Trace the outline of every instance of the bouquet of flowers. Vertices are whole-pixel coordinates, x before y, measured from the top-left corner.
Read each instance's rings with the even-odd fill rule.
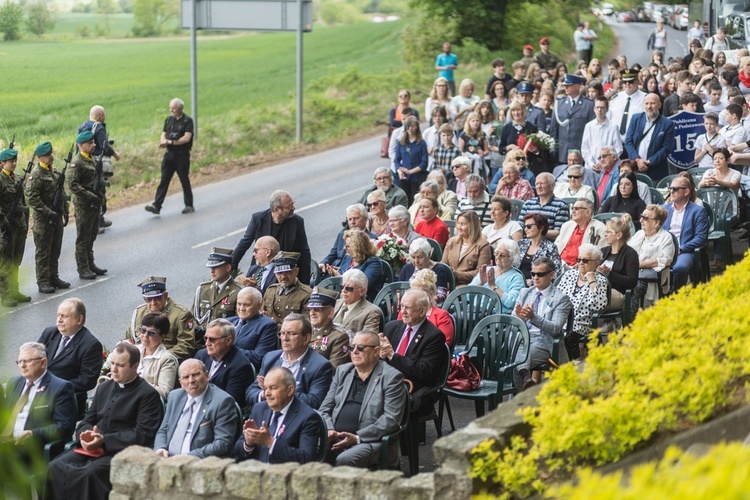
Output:
[[[381,259],[389,263],[395,275],[398,275],[402,267],[407,263],[408,257],[408,248],[406,240],[399,237],[390,232],[389,234],[380,236],[375,242],[377,250],[376,255]]]
[[[539,132],[526,136],[520,134],[518,141],[518,145],[527,155],[532,154],[539,154],[540,151],[551,151],[555,149],[556,145],[555,140],[549,135],[543,132]]]

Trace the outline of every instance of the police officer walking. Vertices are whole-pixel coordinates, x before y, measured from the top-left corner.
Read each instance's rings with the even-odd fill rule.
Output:
[[[232,266],[232,251],[227,249],[212,247],[206,266],[210,269],[211,280],[201,283],[197,288],[193,305],[193,313],[196,323],[196,340],[200,342],[209,323],[214,319],[231,317],[236,316],[236,303],[238,294],[241,288],[231,276]]]
[[[32,210],[34,224],[32,229],[36,250],[35,254],[36,274],[38,288],[41,293],[53,293],[58,289],[67,289],[71,284],[59,278],[58,262],[60,255],[64,229],[64,219],[67,220],[68,202],[63,188],[61,195],[59,206],[55,206],[54,202],[58,183],[62,174],[53,168],[54,156],[53,148],[51,142],[43,142],[36,147],[35,154],[40,161],[29,176],[25,190],[29,206]]]
[[[0,164],[3,168],[0,172],[0,276],[2,280],[2,305],[10,307],[16,306],[18,302],[29,302],[31,298],[20,293],[18,279],[18,270],[23,257],[26,237],[28,230],[28,208],[25,204],[23,194],[16,192],[19,188],[14,172],[17,164],[17,151],[13,149],[5,149],[0,154]]]

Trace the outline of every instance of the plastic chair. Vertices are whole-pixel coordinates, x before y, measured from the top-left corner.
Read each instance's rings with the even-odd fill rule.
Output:
[[[397,319],[401,300],[405,291],[410,289],[410,284],[407,280],[406,282],[399,281],[386,284],[378,293],[372,303],[381,309],[384,323]]]
[[[432,253],[430,259],[434,261],[439,262],[442,258],[443,251],[440,245],[437,241],[430,238],[423,237],[429,243],[432,248]]]
[[[343,278],[340,276],[334,276],[325,279],[321,281],[318,285],[319,288],[322,288],[336,291],[336,292],[340,293],[343,286]]]
[[[454,337],[454,346],[458,349],[462,348],[467,342],[477,324],[484,318],[491,315],[498,314],[501,310],[501,302],[496,293],[488,288],[479,286],[464,286],[449,294],[442,306],[444,310],[448,311],[456,320],[456,325]]]
[[[671,233],[669,233],[672,239],[675,251],[672,259],[669,264],[664,267],[661,271],[657,272],[657,276],[656,279],[644,278],[638,278],[647,283],[657,283],[658,300],[669,294],[669,286],[667,290],[666,294],[663,289],[662,283],[665,283],[664,278],[671,276],[671,269],[676,262],[679,248],[677,238]],[[640,308],[644,307],[645,292],[640,301]],[[669,280],[667,279],[667,283],[669,284]]]
[[[445,223],[449,230],[449,234],[451,237],[454,236],[455,230],[455,220],[450,219],[452,220],[444,220],[443,222]]]
[[[696,186],[698,186],[702,178],[704,173],[708,170],[712,169],[712,167],[705,167],[695,166],[688,169],[687,170],[693,177]]]
[[[441,263],[436,264],[445,267],[446,277],[447,275],[448,293],[453,292],[456,288],[455,275],[452,270],[448,265]]]
[[[319,417],[320,423],[320,432],[317,449],[317,455],[315,459],[318,462],[324,462],[327,454],[328,448],[328,431],[324,416],[320,412],[316,410],[315,413]]]
[[[653,181],[649,175],[642,173],[636,173],[636,179],[639,181],[643,182],[650,188],[651,188],[655,187]]]
[[[405,409],[403,417],[398,429],[392,433],[384,435],[381,439],[380,464],[380,469],[385,470],[389,468],[388,457],[389,453],[389,449],[393,442],[397,438],[408,429],[410,421],[411,409],[411,398],[408,393],[408,384],[404,403]],[[412,470],[411,462],[408,470]],[[418,464],[415,463],[418,469]]]
[[[665,201],[663,196],[659,190],[653,187],[650,187],[649,190],[651,194],[652,203],[658,205],[664,205]]]
[[[594,215],[593,218],[605,224],[612,218],[621,217],[625,214],[622,213],[610,212],[607,212]],[[636,230],[635,226],[633,221],[631,219],[630,223],[630,227],[631,235],[635,234]]]
[[[734,257],[732,249],[731,230],[738,220],[738,210],[739,208],[737,196],[733,190],[721,187],[698,188],[697,194],[704,203],[704,207],[709,211],[709,226],[708,241],[720,242],[722,250],[722,258],[725,263],[730,264],[734,263]]]
[[[383,275],[383,283],[386,284],[394,282],[394,273],[392,268],[390,264],[383,259],[379,259],[381,262],[382,271]]]
[[[316,260],[312,259],[311,260],[311,270],[310,283],[313,284],[317,283],[318,280],[320,276],[320,271],[319,264]]]
[[[591,320],[593,329],[599,328],[603,320],[609,320],[620,319],[622,323],[623,327],[628,325],[632,319],[631,303],[632,303],[632,289],[627,289],[625,293],[623,308],[621,310],[615,311],[608,310],[593,312]],[[608,303],[611,303],[611,286],[608,281],[607,289]]]
[[[661,189],[666,188],[670,186],[673,179],[677,177],[677,174],[672,174],[666,176],[659,181],[658,182],[656,186],[657,189]]]
[[[522,209],[524,205],[524,201],[513,199],[511,199],[511,212],[508,220],[518,220]]]

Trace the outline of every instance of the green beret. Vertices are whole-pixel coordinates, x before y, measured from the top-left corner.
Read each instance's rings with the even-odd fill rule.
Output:
[[[47,155],[51,153],[53,148],[52,149],[52,144],[49,142],[43,142],[36,147],[34,154],[39,157]]]
[[[79,144],[86,143],[94,139],[94,135],[93,132],[89,131],[84,131],[77,135],[76,142]]]
[[[17,158],[18,153],[17,150],[13,149],[6,149],[1,152],[0,153],[0,161],[6,161],[11,160]]]

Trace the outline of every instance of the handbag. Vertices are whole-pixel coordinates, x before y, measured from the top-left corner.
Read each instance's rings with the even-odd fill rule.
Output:
[[[479,386],[481,381],[481,377],[478,370],[473,364],[468,354],[464,353],[451,358],[449,372],[446,387],[459,391],[466,392],[476,390]]]
[[[390,137],[386,136],[381,138],[380,151],[380,157],[383,158],[389,158],[389,152],[388,154],[389,144],[389,138]]]

